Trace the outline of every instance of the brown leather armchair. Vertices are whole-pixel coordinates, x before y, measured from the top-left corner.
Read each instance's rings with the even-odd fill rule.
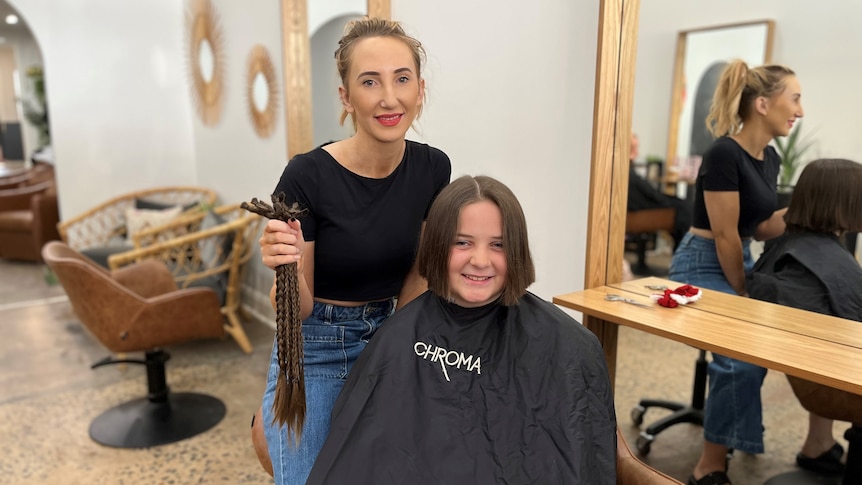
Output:
[[[0,258],[35,261],[41,261],[41,248],[47,241],[60,239],[57,228],[59,213],[55,182],[52,177],[41,182],[8,189],[0,190]]]
[[[42,256],[64,288],[74,311],[81,322],[100,343],[114,353],[145,352],[145,359],[118,359],[109,357],[95,363],[92,367],[118,363],[137,363],[147,366],[148,395],[112,408],[95,418],[90,427],[90,437],[103,445],[125,448],[141,448],[170,443],[194,436],[215,426],[225,414],[225,406],[219,399],[203,394],[170,392],[165,379],[165,362],[171,357],[161,347],[202,339],[224,337],[223,319],[218,298],[213,290],[206,288],[178,289],[170,273],[163,263],[151,260],[109,272],[64,243],[54,240],[43,247]]]

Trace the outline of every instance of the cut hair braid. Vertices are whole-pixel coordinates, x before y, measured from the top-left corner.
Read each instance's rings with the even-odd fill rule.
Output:
[[[277,357],[279,369],[274,399],[272,407],[274,423],[286,426],[293,433],[297,446],[300,440],[306,413],[306,402],[303,363],[303,341],[301,328],[300,303],[297,263],[276,266],[276,329]],[[299,208],[298,204],[294,203],[290,206],[284,203],[285,193],[272,195],[272,206],[253,198],[250,204],[242,201],[241,208],[265,217],[284,221],[293,220],[305,214],[305,210]]]

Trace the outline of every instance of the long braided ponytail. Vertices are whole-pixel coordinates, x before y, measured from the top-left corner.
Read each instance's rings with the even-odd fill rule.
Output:
[[[287,426],[294,436],[297,444],[300,440],[306,413],[306,401],[303,364],[303,341],[301,329],[300,302],[297,263],[276,266],[276,337],[279,372],[272,409],[274,423]],[[284,192],[272,196],[272,206],[253,198],[250,204],[245,202],[241,204],[241,208],[268,218],[286,221],[295,219],[306,213],[295,203],[290,206],[284,203]]]

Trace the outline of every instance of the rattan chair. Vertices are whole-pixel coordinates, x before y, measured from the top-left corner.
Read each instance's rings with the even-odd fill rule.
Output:
[[[252,348],[241,322],[241,286],[244,267],[251,256],[263,218],[244,210],[237,204],[216,207],[210,211],[187,214],[176,219],[158,229],[137,234],[136,244],[138,248],[108,256],[108,266],[113,270],[138,261],[154,259],[164,262],[169,268],[179,288],[205,286],[215,289],[222,301],[222,313],[226,318],[225,329],[245,352],[250,353]]]
[[[118,196],[100,204],[79,215],[61,221],[58,226],[61,239],[72,248],[86,253],[87,249],[109,247],[116,244],[116,240],[127,240],[125,214],[126,209],[138,207],[142,204],[163,206],[180,205],[190,211],[198,211],[202,207],[213,207],[217,198],[215,191],[206,188],[189,186],[167,186],[132,192]],[[159,228],[152,228],[151,232],[157,232]]]

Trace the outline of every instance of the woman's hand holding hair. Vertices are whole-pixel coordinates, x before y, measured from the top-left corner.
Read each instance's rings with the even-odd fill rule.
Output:
[[[273,219],[267,222],[259,242],[263,264],[273,270],[280,265],[294,263],[298,264],[297,270],[302,271],[302,255],[305,244],[299,220],[285,221]]]

